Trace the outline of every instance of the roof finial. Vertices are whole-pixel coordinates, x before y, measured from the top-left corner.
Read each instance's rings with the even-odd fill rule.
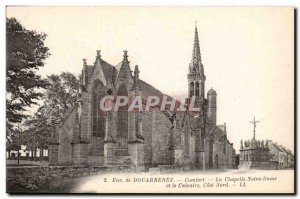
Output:
[[[83,60],[83,65],[86,66],[87,64],[87,59],[85,58],[81,59]]]
[[[97,54],[96,58],[101,59],[101,50],[97,50],[96,52]]]
[[[138,65],[135,65],[134,74],[134,86],[136,90],[141,90],[139,83],[139,75],[140,71],[139,70]]]
[[[134,82],[137,83],[138,83],[139,77],[139,76],[140,71],[139,70],[138,65],[135,65],[134,74]]]
[[[129,52],[126,50],[122,51],[124,52],[124,56],[123,54],[124,58],[126,58],[128,57],[128,55],[127,53]]]

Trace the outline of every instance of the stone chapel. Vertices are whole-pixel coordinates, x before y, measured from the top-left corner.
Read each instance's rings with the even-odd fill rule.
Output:
[[[101,56],[100,51],[97,51],[95,62],[90,66],[84,58],[83,65],[81,83],[78,93],[78,99],[76,105],[70,111],[64,120],[53,125],[52,140],[49,146],[49,165],[75,165],[98,166],[129,165],[144,168],[154,167],[162,165],[168,165],[172,167],[181,167],[191,169],[218,169],[235,168],[235,150],[232,143],[227,138],[226,124],[217,125],[217,92],[211,88],[205,97],[205,82],[206,78],[201,57],[197,26],[195,30],[192,58],[188,68],[189,72],[187,76],[188,82],[188,95],[186,106],[189,106],[190,99],[194,96],[196,105],[201,110],[197,112],[179,112],[166,110],[161,111],[158,106],[150,107],[150,111],[138,111],[128,112],[126,106],[117,112],[113,111],[104,112],[99,109],[99,100],[105,96],[127,96],[131,98],[137,96],[141,97],[144,104],[148,96],[157,96],[161,99],[165,94],[139,78],[140,69],[137,65],[131,70],[128,53],[124,50],[123,59],[118,65],[114,66],[106,62]],[[107,104],[113,105],[115,100],[109,100]]]

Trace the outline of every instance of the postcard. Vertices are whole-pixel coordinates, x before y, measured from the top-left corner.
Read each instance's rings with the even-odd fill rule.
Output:
[[[7,6],[6,11],[6,177],[7,193],[39,193],[156,194],[295,194],[295,167],[294,86],[295,80],[294,67],[295,31],[294,27],[295,11],[293,7],[170,7],[117,7],[93,6],[85,7],[25,6]]]

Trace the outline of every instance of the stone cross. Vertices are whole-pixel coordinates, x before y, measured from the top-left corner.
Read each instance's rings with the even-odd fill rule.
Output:
[[[254,136],[253,134],[253,139],[255,140],[256,126],[256,123],[259,123],[261,121],[256,121],[255,118],[254,116],[253,121],[250,121],[250,123],[252,123],[254,127],[253,132]]]

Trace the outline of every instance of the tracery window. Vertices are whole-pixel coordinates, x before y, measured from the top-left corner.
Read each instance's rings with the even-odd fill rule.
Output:
[[[225,148],[227,148],[226,144],[227,146],[227,138],[225,134],[222,139],[223,139],[223,154],[226,154],[227,149]]]
[[[191,98],[194,94],[194,82],[191,82],[190,85],[190,96]]]
[[[101,111],[100,106],[100,101],[105,95],[105,91],[103,83],[99,81],[95,81],[94,83],[92,97],[92,136],[104,138],[105,132],[105,116],[103,111]]]
[[[197,80],[196,85],[196,94],[194,95],[199,96],[199,82]]]

